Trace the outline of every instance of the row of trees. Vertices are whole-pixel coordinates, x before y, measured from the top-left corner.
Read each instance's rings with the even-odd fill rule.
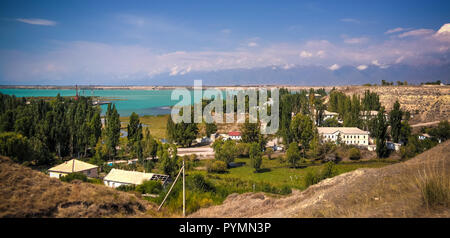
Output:
[[[12,132],[19,135],[7,134],[10,137],[18,137],[23,136],[31,148],[40,148],[35,150],[36,155],[20,159],[19,162],[23,162],[32,158],[36,164],[51,164],[53,160],[53,155],[60,157],[70,156],[81,157],[85,157],[89,156],[90,150],[88,149],[95,147],[101,135],[101,128],[100,109],[97,107],[93,107],[91,99],[86,97],[80,97],[76,100],[69,98],[64,98],[59,95],[55,98],[51,100],[18,98],[0,93],[0,132]],[[11,156],[15,156],[10,154],[4,154]]]
[[[198,126],[197,124],[193,122],[194,113],[191,113],[191,123],[179,122],[181,123],[174,123],[171,117],[168,119],[166,131],[168,141],[171,143],[176,143],[184,147],[190,147],[195,139],[196,139],[199,131]],[[207,127],[208,131],[209,132],[213,131],[213,128],[209,127],[208,128]],[[180,115],[182,115],[183,111],[181,110],[179,111]]]
[[[368,111],[376,111],[380,110],[381,106],[378,94],[366,90],[362,99],[357,95],[348,96],[343,93],[333,89],[330,93],[330,98],[328,106],[328,110],[330,111],[339,113],[339,117],[343,119],[343,126],[348,127],[357,127],[363,129],[367,129],[368,125],[367,121],[362,120],[361,113]]]

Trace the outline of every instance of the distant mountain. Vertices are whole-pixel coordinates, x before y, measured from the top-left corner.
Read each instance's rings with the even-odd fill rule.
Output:
[[[338,69],[333,71],[323,66],[302,66],[284,67],[276,66],[248,69],[235,69],[212,71],[197,71],[188,73],[183,75],[177,75],[171,76],[167,73],[161,74],[148,79],[137,80],[127,83],[143,85],[178,86],[183,85],[192,86],[195,79],[199,79],[203,80],[203,85],[229,86],[234,85],[253,85],[264,84],[273,85],[277,84],[290,85],[320,86],[339,85],[356,85],[368,83],[379,83],[383,80],[396,82],[397,81],[406,81],[416,84],[423,82],[440,80],[444,83],[449,83],[450,79],[450,65],[430,66],[419,66],[403,65],[397,64],[387,68],[383,68],[373,65],[368,66],[365,70],[359,70],[355,67],[351,66],[343,66]]]

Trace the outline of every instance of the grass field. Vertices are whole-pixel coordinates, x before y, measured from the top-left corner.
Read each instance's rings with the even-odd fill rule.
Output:
[[[246,163],[243,166],[229,169],[228,173],[220,174],[209,174],[209,177],[206,171],[202,171],[202,173],[215,182],[223,178],[238,178],[242,180],[248,181],[248,180],[256,182],[267,182],[274,186],[279,187],[286,185],[290,187],[302,190],[306,189],[305,181],[305,177],[308,171],[315,171],[320,170],[322,166],[318,165],[313,165],[303,168],[289,168],[278,159],[269,160],[264,156],[261,172],[255,173],[253,168],[250,165],[250,159],[246,158],[239,158],[234,161]],[[336,165],[337,173],[340,174],[360,168],[379,168],[393,163],[394,162],[378,161],[372,161],[363,163],[359,162],[349,163],[340,163]]]
[[[155,116],[145,115],[147,116],[142,116],[139,118],[142,124],[146,125],[149,127],[151,135],[158,139],[161,139],[166,137],[166,129],[167,121],[170,116],[171,115],[159,115]],[[120,121],[126,123],[128,123],[129,119],[129,117],[120,117]]]

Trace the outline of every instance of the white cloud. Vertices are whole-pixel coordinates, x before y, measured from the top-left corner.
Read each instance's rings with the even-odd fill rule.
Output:
[[[362,71],[368,68],[368,66],[366,65],[361,65],[357,66],[357,69],[361,71]]]
[[[292,64],[287,64],[282,67],[282,68],[286,70],[287,70],[294,67],[296,65]]]
[[[430,35],[434,33],[434,30],[428,29],[419,29],[415,30],[412,30],[407,32],[401,33],[403,34],[398,35],[398,37],[403,38],[405,37],[416,36]]]
[[[432,36],[436,39],[443,42],[450,42],[450,23],[446,23],[448,24],[445,24]]]
[[[378,63],[380,62],[377,60],[373,60],[371,63],[376,66],[377,66],[382,69],[388,68],[389,66],[390,65]]]
[[[317,56],[320,57],[324,57],[325,55],[325,51],[321,50],[317,51]]]
[[[403,61],[405,57],[403,56],[401,56],[395,60],[395,64],[396,62],[397,64],[402,62]]]
[[[172,76],[173,76],[177,75],[179,71],[178,70],[178,66],[173,66],[175,67],[172,67],[169,75]]]
[[[259,45],[255,42],[249,42],[248,45],[250,47],[255,47]]]
[[[302,58],[308,58],[313,56],[313,54],[307,51],[301,51],[300,56]]]
[[[180,75],[184,75],[190,72],[192,68],[191,66],[188,66],[187,69],[184,70],[180,72]]]
[[[447,23],[443,25],[437,32],[437,34],[446,34],[450,33],[450,23]]]
[[[368,41],[368,38],[366,37],[361,37],[357,38],[346,38],[344,41],[345,43],[350,44],[357,44],[364,43]]]
[[[337,64],[334,64],[329,67],[328,68],[328,69],[333,71],[338,69],[341,67]]]
[[[398,28],[390,29],[385,32],[385,34],[390,34],[404,31],[409,30],[404,28],[399,27]]]
[[[32,18],[17,18],[16,20],[20,22],[35,25],[52,26],[56,25],[57,23],[54,21],[44,19]]]
[[[232,31],[229,29],[223,29],[222,28],[221,33],[226,34],[230,34]]]
[[[407,65],[446,64],[450,63],[450,50],[449,43],[441,39],[447,39],[448,32],[445,26],[441,33],[430,36],[426,35],[408,38],[391,37],[387,40],[369,45],[357,45],[332,43],[326,40],[311,40],[299,43],[289,43],[269,44],[253,48],[246,47],[249,42],[258,42],[258,39],[247,39],[234,49],[222,50],[176,51],[164,51],[147,46],[110,44],[93,42],[69,42],[50,45],[51,50],[36,53],[13,50],[0,50],[0,78],[18,83],[23,82],[40,82],[37,80],[68,80],[69,77],[95,80],[100,79],[106,80],[110,78],[122,78],[127,74],[130,81],[134,78],[147,78],[161,74],[174,76],[189,73],[193,71],[210,71],[243,68],[270,67],[275,66],[279,68],[306,65],[314,65],[326,67],[333,71],[345,65],[350,65],[357,67],[363,65],[373,65],[383,68],[400,62]],[[303,56],[308,56],[306,61],[301,56],[303,51]]]
[[[356,19],[352,18],[342,18],[344,19],[340,19],[340,21],[350,23],[360,23],[360,21]]]

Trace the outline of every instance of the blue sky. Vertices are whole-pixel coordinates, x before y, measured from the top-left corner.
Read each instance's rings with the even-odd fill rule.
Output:
[[[323,66],[333,71],[348,65],[364,71],[370,65],[385,68],[395,64],[422,65],[449,64],[450,34],[450,21],[450,1],[253,1],[7,1],[0,1],[0,84],[71,84],[75,83],[96,84],[127,84],[127,80],[146,79],[150,85],[154,76],[166,75],[168,80],[173,76],[205,71],[275,66],[287,69],[298,66]]]

